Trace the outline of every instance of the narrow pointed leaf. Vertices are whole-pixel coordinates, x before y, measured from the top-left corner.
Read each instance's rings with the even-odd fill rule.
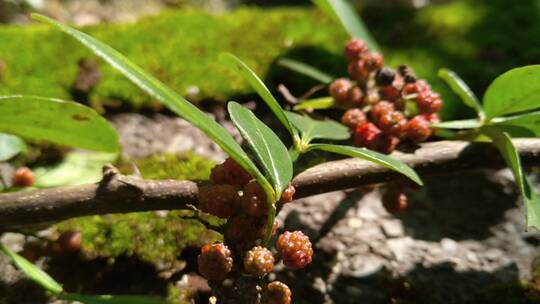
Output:
[[[519,115],[504,117],[497,117],[492,120],[493,124],[503,128],[523,128],[531,131],[531,135],[540,136],[540,111],[537,111]]]
[[[503,131],[496,127],[482,127],[482,133],[490,137],[511,170],[525,202],[527,216],[526,227],[534,227],[540,231],[540,199],[527,177],[524,173],[521,164],[519,155],[512,142],[510,137]]]
[[[279,198],[282,192],[292,179],[293,171],[292,161],[286,147],[275,133],[261,121],[248,109],[235,102],[229,102],[228,106],[228,110],[232,120],[241,134],[255,154],[257,159],[270,179],[274,187],[276,193],[276,197]]]
[[[328,109],[333,107],[335,106],[335,102],[333,98],[331,97],[320,97],[322,98],[318,98],[307,100],[306,100],[300,103],[293,108],[296,111],[311,109],[312,110],[324,109]]]
[[[60,298],[70,301],[76,301],[87,304],[166,304],[170,302],[158,298],[143,296],[121,295],[88,295],[70,294],[60,295]]]
[[[23,140],[16,136],[4,133],[0,133],[0,162],[8,160],[20,153],[26,151],[26,145]]]
[[[48,291],[54,294],[60,294],[63,290],[62,286],[52,278],[46,273],[38,267],[34,265],[24,258],[9,249],[4,245],[0,243],[0,251],[10,258],[14,263],[27,277],[35,282],[41,286]]]
[[[480,127],[483,124],[477,119],[467,119],[466,120],[462,120],[450,121],[437,123],[430,125],[434,128],[447,129],[471,129]]]
[[[333,79],[337,78],[330,75],[312,66],[302,62],[287,58],[280,58],[277,62],[278,65],[287,68],[300,74],[311,78],[324,84],[330,83]]]
[[[0,96],[0,132],[11,134],[34,140],[43,140],[58,144],[85,149],[108,152],[117,152],[119,148],[119,143],[116,131],[105,119],[92,109],[78,103],[49,98],[16,95],[18,96]]]
[[[296,135],[292,126],[285,115],[283,110],[277,101],[263,82],[244,62],[232,54],[225,53],[220,55],[220,60],[229,67],[239,73],[251,86],[259,95],[261,97],[291,135],[294,139]]]
[[[313,0],[314,3],[322,10],[333,18],[337,19],[351,37],[361,39],[368,43],[369,47],[373,50],[378,50],[379,46],[367,29],[367,27],[357,14],[355,9],[345,0]]]
[[[503,74],[494,80],[485,93],[483,101],[486,118],[490,119],[499,116],[540,108],[540,65],[529,66],[513,69]]]
[[[454,72],[450,70],[446,69],[440,69],[438,73],[439,77],[443,79],[448,85],[452,90],[455,93],[459,96],[466,105],[472,108],[477,112],[480,117],[484,116],[484,112],[479,100],[466,83]]]
[[[117,51],[107,45],[88,35],[45,16],[37,14],[32,14],[32,17],[36,20],[44,22],[55,27],[71,36],[87,47],[134,83],[134,84],[151,96],[161,102],[171,110],[191,123],[202,131],[217,144],[232,158],[242,167],[253,176],[262,181],[264,178],[253,162],[249,158],[239,145],[228,132],[215,121],[188,101],[168,87],[156,78],[148,74]]]
[[[292,123],[294,127],[300,131],[302,140],[307,143],[314,139],[345,140],[349,138],[350,134],[348,128],[341,124],[330,120],[316,120],[309,117],[290,112],[285,112],[287,116]]]
[[[363,148],[358,148],[349,146],[322,144],[313,144],[309,146],[309,150],[319,150],[363,159],[380,165],[400,173],[406,176],[419,185],[423,185],[422,181],[416,172],[412,168],[405,164],[386,155]]]

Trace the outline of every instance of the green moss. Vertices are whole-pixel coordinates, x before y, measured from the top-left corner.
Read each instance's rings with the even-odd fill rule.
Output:
[[[307,79],[274,66],[275,59],[283,54],[314,65],[334,75],[345,75],[346,67],[340,50],[348,37],[338,25],[313,8],[286,7],[266,9],[244,7],[227,14],[213,15],[198,11],[168,11],[158,16],[145,18],[136,23],[117,25],[106,24],[88,28],[84,30],[111,45],[185,96],[189,87],[197,86],[200,93],[189,98],[194,101],[205,99],[225,100],[252,92],[244,81],[217,62],[217,55],[224,51],[232,52],[245,60],[272,88],[278,83],[285,83],[299,95],[314,83]],[[486,87],[496,76],[513,67],[535,63],[540,56],[540,49],[533,47],[540,43],[540,8],[537,0],[524,0],[518,5],[509,5],[503,0],[455,0],[446,4],[428,6],[419,10],[398,7],[365,9],[362,16],[382,46],[388,63],[392,66],[408,62],[441,93],[447,102],[442,112],[447,119],[467,115],[460,103],[435,74],[440,67],[448,67],[458,72],[481,96]],[[10,26],[0,28],[0,56],[7,64],[5,75],[0,82],[0,94],[35,94],[70,99],[69,90],[76,76],[78,59],[91,56],[90,52],[67,36],[42,25],[26,27]],[[102,62],[104,79],[88,97],[93,104],[114,101],[126,101],[136,108],[155,105],[152,100]]]
[[[160,262],[173,263],[186,246],[197,246],[222,238],[218,233],[207,229],[199,221],[182,218],[194,215],[192,211],[173,211],[164,216],[154,212],[149,212],[117,215],[95,216],[72,219],[57,225],[59,231],[72,230],[82,231],[82,246],[85,254],[90,257],[115,257],[123,254],[134,255],[145,261],[153,263]],[[136,164],[145,179],[207,179],[214,163],[191,153],[177,155],[167,154],[156,155],[144,160],[140,160]],[[208,216],[205,219],[215,225],[224,224],[219,219]]]

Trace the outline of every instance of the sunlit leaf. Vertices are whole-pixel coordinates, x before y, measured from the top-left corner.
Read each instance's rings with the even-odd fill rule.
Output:
[[[282,108],[262,81],[244,62],[232,54],[225,53],[220,55],[220,60],[225,64],[236,71],[244,77],[244,78],[259,95],[261,97],[291,135],[294,139],[297,136],[291,124],[288,120]]]
[[[503,74],[494,80],[488,88],[484,96],[483,101],[485,112],[488,119],[509,114],[540,108],[540,65],[533,65],[514,69]]]
[[[303,101],[297,105],[293,108],[295,111],[306,110],[310,109],[313,110],[326,109],[331,108],[335,106],[335,103],[334,98],[330,97],[320,97],[322,98],[317,98]]]
[[[537,111],[519,115],[504,117],[498,117],[493,119],[492,122],[496,125],[503,128],[520,128],[525,129],[530,131],[530,135],[527,137],[534,136],[540,136],[540,111]],[[524,132],[520,134],[526,134]]]
[[[358,148],[349,146],[322,144],[311,144],[308,150],[320,150],[363,159],[380,165],[400,173],[406,176],[419,185],[424,185],[417,173],[409,166],[401,162],[386,155],[363,148]]]
[[[229,102],[228,109],[231,119],[251,148],[260,164],[269,177],[273,185],[276,192],[276,197],[280,197],[281,193],[292,179],[293,169],[291,159],[286,147],[275,133],[261,121],[248,109],[235,102]]]
[[[536,192],[527,177],[524,173],[521,164],[519,155],[510,138],[505,132],[496,127],[483,127],[481,132],[491,138],[493,142],[503,157],[505,161],[512,171],[517,185],[523,197],[525,203],[527,215],[526,227],[534,227],[540,231],[540,200]]]
[[[0,96],[0,132],[11,134],[34,140],[44,140],[58,144],[86,149],[107,152],[117,152],[119,148],[118,136],[115,130],[105,119],[92,109],[78,103],[48,98],[17,95],[19,96]]]
[[[71,186],[95,183],[101,180],[103,176],[102,171],[102,167],[108,163],[112,163],[117,159],[117,154],[111,153],[91,153],[76,151],[67,154],[62,161],[57,164],[44,166],[32,167],[36,178],[33,186],[41,188],[64,186]]]
[[[466,105],[474,109],[478,113],[480,117],[484,117],[483,109],[478,99],[466,83],[454,72],[450,70],[446,69],[440,69],[438,73],[439,77],[443,79],[447,83],[454,93],[458,95]]]
[[[8,160],[20,153],[26,151],[26,145],[23,140],[16,136],[4,133],[0,133],[0,162]]]
[[[27,260],[21,256],[12,251],[4,245],[0,243],[0,251],[9,257],[14,263],[27,277],[35,282],[41,286],[45,289],[53,294],[60,294],[63,290],[62,286],[52,278],[46,273],[38,267],[34,265]]]
[[[212,118],[200,110],[195,106],[154,77],[143,70],[117,51],[107,45],[88,35],[45,16],[37,14],[32,14],[32,17],[36,20],[44,22],[55,27],[71,36],[87,47],[134,83],[136,85],[152,97],[161,102],[171,110],[191,123],[202,131],[217,144],[232,158],[242,167],[252,175],[262,182],[265,178],[248,156],[234,140],[232,136]]]
[[[300,131],[302,140],[305,144],[310,142],[315,139],[344,140],[351,136],[347,127],[334,121],[328,120],[316,120],[309,117],[291,112],[286,112],[286,114],[294,126],[296,128]]]
[[[368,43],[369,47],[373,50],[378,50],[379,46],[367,29],[367,27],[357,14],[355,9],[345,0],[313,0],[314,3],[322,10],[332,17],[338,20],[351,37],[353,37],[361,39]]]
[[[446,129],[471,129],[480,127],[482,124],[480,120],[476,119],[467,119],[465,120],[448,121],[432,124],[431,126],[435,128]]]
[[[336,78],[310,65],[293,59],[285,58],[280,58],[276,63],[281,66],[289,69],[298,73],[309,77],[315,80],[325,84],[329,83]]]

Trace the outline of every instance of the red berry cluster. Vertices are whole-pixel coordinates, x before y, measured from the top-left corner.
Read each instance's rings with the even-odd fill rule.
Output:
[[[329,91],[336,104],[343,108],[347,109],[342,118],[342,123],[349,127],[354,134],[355,146],[364,147],[384,153],[391,153],[402,140],[409,140],[413,142],[421,142],[426,140],[433,134],[429,126],[439,120],[437,113],[442,108],[442,101],[439,95],[431,90],[430,86],[423,80],[418,80],[411,68],[405,65],[401,65],[395,70],[384,67],[384,57],[379,53],[369,51],[366,43],[357,39],[353,39],[345,46],[345,53],[348,63],[348,71],[350,79],[340,78],[330,84]],[[417,111],[408,110],[407,103],[415,104]]]
[[[34,181],[34,174],[32,170],[27,167],[21,167],[16,170],[15,171],[12,176],[12,183],[14,186],[21,187],[29,187],[33,185]]]
[[[242,168],[230,158],[223,163],[213,168],[211,173],[210,184],[200,187],[199,192],[199,209],[203,211],[219,217],[229,219],[223,230],[225,243],[208,244],[203,246],[197,259],[199,273],[211,282],[219,283],[226,279],[229,274],[234,271],[249,275],[258,280],[273,271],[276,260],[273,253],[268,249],[256,244],[265,236],[267,227],[268,205],[266,194],[260,185]],[[292,268],[304,268],[311,262],[313,253],[311,243],[308,238],[300,232],[286,232],[279,237],[276,244],[276,248],[285,265]],[[278,282],[274,282],[269,284],[263,292],[263,303],[274,304],[287,304],[291,302],[291,292],[285,284]],[[289,186],[284,191],[277,203],[278,207],[292,201],[296,190],[293,186]],[[271,231],[273,235],[278,228],[275,221]],[[241,265],[232,262],[235,260],[244,261]]]

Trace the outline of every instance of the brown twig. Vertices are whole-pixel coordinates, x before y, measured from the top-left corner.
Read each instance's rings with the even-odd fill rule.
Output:
[[[198,184],[194,182],[169,180],[157,181],[148,181],[120,175],[113,167],[105,167],[103,181],[98,184],[10,193],[0,195],[0,224],[2,228],[58,221],[80,216],[160,210],[189,209],[189,204],[197,205]],[[410,165],[423,177],[434,175],[451,174],[463,171],[484,168],[504,168],[504,162],[495,148],[489,143],[470,143],[462,141],[440,141],[431,143],[426,143],[417,149],[408,153],[396,152],[393,157]],[[295,198],[300,198],[312,195],[364,185],[404,179],[402,175],[388,169],[360,159],[346,159],[324,163],[311,168],[299,174],[292,180],[297,190]],[[515,139],[514,143],[521,156],[524,166],[540,165],[540,139]]]

